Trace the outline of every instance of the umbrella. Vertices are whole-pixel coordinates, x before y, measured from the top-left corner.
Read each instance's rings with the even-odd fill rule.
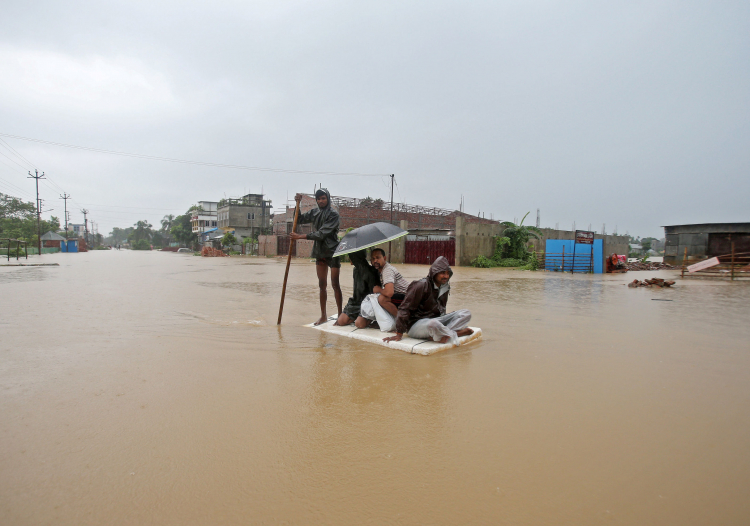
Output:
[[[342,238],[333,256],[335,257],[365,249],[386,242],[408,235],[408,232],[400,228],[389,223],[379,222],[360,227],[349,232]]]

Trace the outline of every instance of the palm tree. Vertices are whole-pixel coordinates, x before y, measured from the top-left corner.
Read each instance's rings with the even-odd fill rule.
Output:
[[[161,229],[163,232],[168,233],[172,226],[175,216],[172,214],[168,214],[163,217],[161,221],[162,228]]]
[[[502,234],[502,237],[497,239],[497,248],[502,250],[502,258],[512,258],[526,261],[530,254],[527,248],[528,241],[532,238],[541,239],[543,234],[541,230],[535,226],[524,226],[523,222],[530,212],[526,213],[518,225],[512,222],[508,221],[500,223],[506,227]]]

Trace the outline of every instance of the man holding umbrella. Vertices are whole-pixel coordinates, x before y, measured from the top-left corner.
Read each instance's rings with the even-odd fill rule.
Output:
[[[298,216],[298,224],[312,223],[314,231],[308,234],[291,233],[290,238],[294,240],[306,239],[315,241],[311,256],[316,259],[316,270],[319,283],[321,318],[313,324],[318,325],[327,322],[327,285],[328,269],[331,268],[331,280],[339,317],[342,312],[342,294],[339,279],[341,265],[339,257],[332,257],[339,243],[338,234],[340,220],[338,212],[332,208],[329,190],[320,188],[316,191],[315,196],[318,207]]]

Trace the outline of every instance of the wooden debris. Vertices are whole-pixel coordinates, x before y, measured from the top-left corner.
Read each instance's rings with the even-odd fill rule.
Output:
[[[643,262],[637,261],[635,262],[627,263],[626,266],[627,269],[632,271],[649,270],[647,271],[662,270],[678,270],[682,267],[673,266],[662,262]]]
[[[641,281],[637,279],[633,280],[632,282],[628,283],[628,287],[634,288],[639,287],[660,287],[658,288],[670,287],[676,283],[675,281],[671,281],[658,278],[652,278]]]

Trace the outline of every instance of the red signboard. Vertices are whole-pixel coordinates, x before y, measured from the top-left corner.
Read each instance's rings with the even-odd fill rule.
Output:
[[[594,241],[594,232],[577,230],[575,232],[575,243],[582,244],[588,244],[593,245]]]

